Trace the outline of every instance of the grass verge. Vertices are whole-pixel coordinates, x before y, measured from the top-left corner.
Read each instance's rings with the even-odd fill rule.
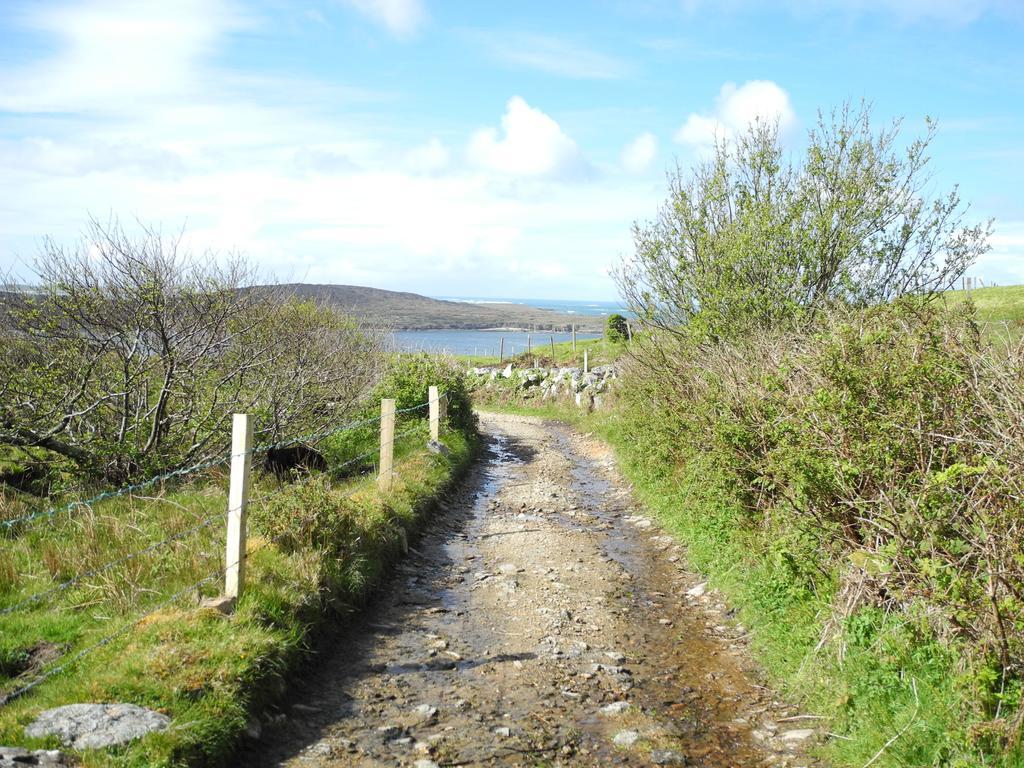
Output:
[[[451,453],[444,457],[425,452],[426,424],[395,452],[397,477],[391,492],[382,495],[371,478],[332,481],[323,476],[284,486],[266,478],[252,490],[247,589],[233,616],[198,607],[198,596],[219,592],[219,577],[165,605],[170,597],[219,569],[223,555],[224,479],[215,475],[152,498],[120,498],[71,513],[21,531],[3,543],[9,558],[0,568],[0,611],[84,574],[91,575],[0,618],[0,691],[9,691],[123,628],[121,632],[24,696],[0,707],[0,743],[35,748],[58,747],[57,741],[25,739],[24,729],[41,710],[69,703],[129,701],[170,715],[173,726],[118,749],[85,751],[78,756],[84,766],[164,766],[225,764],[250,717],[283,691],[286,674],[307,655],[317,628],[361,605],[401,551],[402,538],[421,527],[436,498],[446,492],[470,464],[477,446],[475,435],[452,431],[443,438]],[[170,537],[172,542],[94,574],[97,568]]]

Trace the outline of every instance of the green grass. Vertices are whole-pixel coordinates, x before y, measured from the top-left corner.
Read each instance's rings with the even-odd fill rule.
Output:
[[[968,301],[974,305],[978,319],[988,335],[994,338],[1005,338],[1015,342],[1024,334],[1024,285],[981,288],[969,291],[950,291],[945,294],[947,300],[952,306]]]
[[[554,354],[547,338],[542,334],[537,334],[530,354],[523,352],[514,356],[506,355],[502,362],[506,364],[511,363],[517,367],[582,367],[584,351],[587,350],[589,366],[594,366],[611,364],[621,356],[625,348],[625,344],[599,339],[577,340],[575,353],[571,341],[554,343]],[[483,356],[461,355],[457,358],[468,366],[499,366],[498,356]]]
[[[452,454],[444,458],[425,452],[426,424],[396,451],[397,480],[391,493],[381,494],[372,479],[313,479],[279,488],[276,480],[263,478],[251,489],[248,588],[232,617],[199,607],[193,592],[147,616],[138,624],[24,696],[0,707],[0,743],[39,747],[58,747],[56,740],[26,740],[23,729],[42,709],[74,702],[131,701],[171,715],[173,727],[116,750],[89,751],[79,756],[85,766],[158,766],[225,763],[248,718],[282,690],[286,671],[303,660],[317,626],[362,604],[400,551],[401,529],[415,533],[435,499],[459,476],[471,460],[476,440],[455,431],[444,435]],[[154,499],[118,498],[21,529],[2,541],[4,559],[0,566],[0,608],[194,526],[212,514],[215,523],[172,544],[81,581],[78,585],[0,618],[0,691],[14,690],[38,671],[25,667],[43,647],[66,659],[146,614],[176,592],[222,567],[225,477],[213,473],[184,486],[153,493]],[[267,543],[275,526],[304,525],[316,503],[335,537],[330,546],[296,547],[298,536]],[[203,594],[216,594],[221,586],[219,576],[203,588]]]

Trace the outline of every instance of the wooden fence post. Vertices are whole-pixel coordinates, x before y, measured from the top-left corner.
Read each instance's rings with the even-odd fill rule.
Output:
[[[573,323],[572,328],[572,348],[574,355],[577,351],[577,344],[576,327]]]
[[[428,391],[430,438],[435,442],[439,440],[440,432],[440,401],[437,386],[430,386]]]
[[[584,351],[584,356],[583,371],[586,375],[589,371],[589,366],[588,351],[586,348]]]
[[[504,338],[500,336],[499,351],[499,363],[503,362],[504,350]]]
[[[532,353],[532,338],[531,334],[527,334],[527,356],[530,356]]]
[[[381,491],[391,490],[393,477],[394,438],[395,430],[396,404],[395,399],[382,399],[381,408],[380,448],[378,486]]]
[[[552,360],[552,365],[556,364],[555,346],[554,344],[553,335],[549,336],[551,350]]]
[[[253,427],[248,415],[235,413],[232,419],[232,438],[225,569],[225,584],[224,593],[226,597],[238,599],[242,595],[245,579],[246,551],[247,506],[251,464],[251,454],[253,438]]]

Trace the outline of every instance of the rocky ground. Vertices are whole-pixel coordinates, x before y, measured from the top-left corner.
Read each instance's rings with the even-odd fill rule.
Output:
[[[483,415],[482,428],[489,442],[488,455],[458,497],[451,499],[367,613],[338,638],[306,677],[295,682],[293,698],[262,724],[252,723],[249,742],[237,764],[303,766],[715,766],[807,766],[817,764],[803,753],[814,739],[814,721],[783,705],[759,680],[745,649],[745,629],[729,618],[729,610],[686,567],[681,550],[636,508],[607,451],[599,442],[563,426],[525,417]]]

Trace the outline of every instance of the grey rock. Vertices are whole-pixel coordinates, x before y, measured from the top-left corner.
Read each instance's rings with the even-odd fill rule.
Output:
[[[447,456],[451,453],[448,447],[438,441],[430,440],[427,444],[428,451],[432,453],[444,456]]]
[[[428,759],[421,759],[414,762],[414,768],[439,768],[439,765],[435,761]]]
[[[404,730],[400,726],[392,724],[376,727],[376,732],[383,740],[388,741],[399,738]]]
[[[600,714],[608,716],[613,716],[621,714],[631,706],[627,701],[617,701],[600,708]]]
[[[812,729],[796,729],[783,732],[780,736],[781,740],[788,743],[795,743],[803,741],[814,735],[815,731]]]
[[[686,595],[693,597],[699,597],[703,596],[706,592],[707,586],[707,582],[703,582],[686,591]]]
[[[506,738],[510,736],[511,732],[510,728],[506,727],[498,727],[493,729],[494,734],[501,737]]]
[[[201,608],[213,610],[226,615],[233,613],[236,605],[236,598],[225,596],[215,596],[202,599],[200,603]]]
[[[246,737],[253,740],[259,740],[262,734],[262,727],[258,719],[254,717],[250,717],[246,723],[243,732]]]
[[[38,750],[32,751],[18,747],[10,747],[0,746],[0,768],[25,768],[29,766],[37,766],[41,768],[56,768],[60,766],[69,766],[73,763],[58,750]]]
[[[427,704],[422,704],[413,709],[408,719],[409,725],[428,725],[435,722],[438,715],[438,711],[437,707]]]
[[[650,755],[651,762],[655,765],[686,765],[686,760],[685,756],[678,752],[671,750],[653,750]]]
[[[634,730],[625,730],[617,732],[612,739],[614,745],[626,748],[632,747],[639,739],[640,737],[638,732]]]
[[[42,712],[26,729],[26,735],[31,738],[57,736],[66,745],[78,749],[101,748],[126,743],[153,732],[167,729],[171,719],[164,715],[132,704],[117,703],[113,704],[71,704]]]

